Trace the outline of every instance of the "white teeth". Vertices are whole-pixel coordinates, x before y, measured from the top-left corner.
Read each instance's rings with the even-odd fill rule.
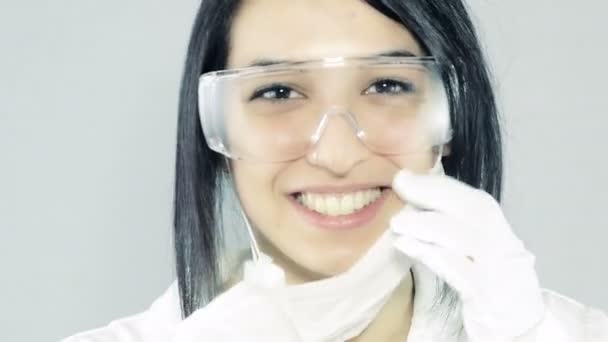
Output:
[[[309,209],[328,216],[337,216],[350,214],[360,209],[377,200],[381,195],[381,189],[376,188],[356,192],[336,195],[336,194],[327,195],[323,194],[307,193],[301,193],[296,200]]]
[[[325,205],[327,209],[327,215],[331,216],[335,216],[339,215],[340,211],[340,203],[337,197],[333,196],[329,196],[325,198]]]
[[[311,208],[311,209],[323,214],[327,214],[325,203],[324,199],[320,196],[314,198],[311,202],[307,202],[307,207]],[[314,208],[312,205],[314,202]]]
[[[358,193],[357,191],[354,197],[354,208],[358,210],[359,209],[361,208],[365,205],[363,197],[364,197],[363,192],[359,191]]]
[[[348,212],[350,208],[355,209],[354,206],[354,196],[343,196],[340,203],[341,209],[340,213],[341,215],[345,215],[349,213],[350,212]]]

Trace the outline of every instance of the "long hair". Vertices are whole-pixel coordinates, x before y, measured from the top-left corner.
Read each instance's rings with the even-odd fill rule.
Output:
[[[192,29],[180,91],[175,182],[174,213],[174,241],[176,268],[182,316],[186,318],[197,309],[204,306],[221,292],[222,282],[219,265],[222,254],[222,210],[222,178],[226,169],[223,157],[207,147],[199,120],[198,101],[198,78],[202,73],[225,68],[228,51],[230,27],[240,4],[240,0],[203,0]],[[465,6],[461,0],[367,0],[368,4],[388,17],[405,25],[429,54],[436,57],[443,67],[442,74],[449,100],[453,132],[449,155],[442,160],[446,173],[474,187],[483,189],[500,201],[502,174],[502,151],[498,115],[489,75],[474,27]],[[456,295],[445,283],[437,301],[455,303]]]

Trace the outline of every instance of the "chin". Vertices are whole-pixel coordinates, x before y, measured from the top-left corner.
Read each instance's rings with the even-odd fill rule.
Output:
[[[262,250],[268,251],[273,258],[284,270],[287,277],[288,283],[294,284],[318,280],[338,275],[347,271],[362,257],[371,243],[367,241],[369,239],[353,239],[346,242],[343,236],[340,242],[334,241],[330,242],[328,238],[322,238],[321,241],[309,241],[305,238],[292,236],[283,240],[278,239],[277,243],[271,243],[265,236],[261,236],[261,243]],[[293,241],[302,241],[298,244],[294,244]]]
[[[335,276],[348,271],[357,261],[361,255],[361,254],[354,251],[349,251],[348,253],[344,253],[325,255],[320,255],[315,260],[311,260],[307,268],[319,278],[325,278]]]

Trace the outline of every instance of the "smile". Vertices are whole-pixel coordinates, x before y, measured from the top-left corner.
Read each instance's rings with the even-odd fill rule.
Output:
[[[361,210],[379,199],[382,194],[382,188],[378,187],[353,192],[337,194],[332,194],[305,192],[296,194],[295,197],[300,204],[309,209],[318,213],[329,216],[338,216],[351,214]]]
[[[291,194],[287,197],[299,214],[307,221],[318,228],[333,230],[340,230],[351,229],[368,225],[374,218],[381,209],[390,192],[392,191],[390,187],[384,186],[378,186],[358,187],[358,186],[347,190],[343,188],[331,188],[325,187],[306,189]]]

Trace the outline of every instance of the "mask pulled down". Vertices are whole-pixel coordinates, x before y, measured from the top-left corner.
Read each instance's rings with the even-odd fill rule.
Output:
[[[327,342],[332,341],[344,341],[357,336],[371,323],[403,279],[410,271],[413,261],[394,247],[396,235],[390,231],[386,231],[350,269],[339,275],[317,281],[295,285],[286,285],[283,270],[264,255],[256,262],[248,261],[245,266],[244,283],[264,293],[278,311],[280,310],[291,327],[293,334],[301,341]]]

